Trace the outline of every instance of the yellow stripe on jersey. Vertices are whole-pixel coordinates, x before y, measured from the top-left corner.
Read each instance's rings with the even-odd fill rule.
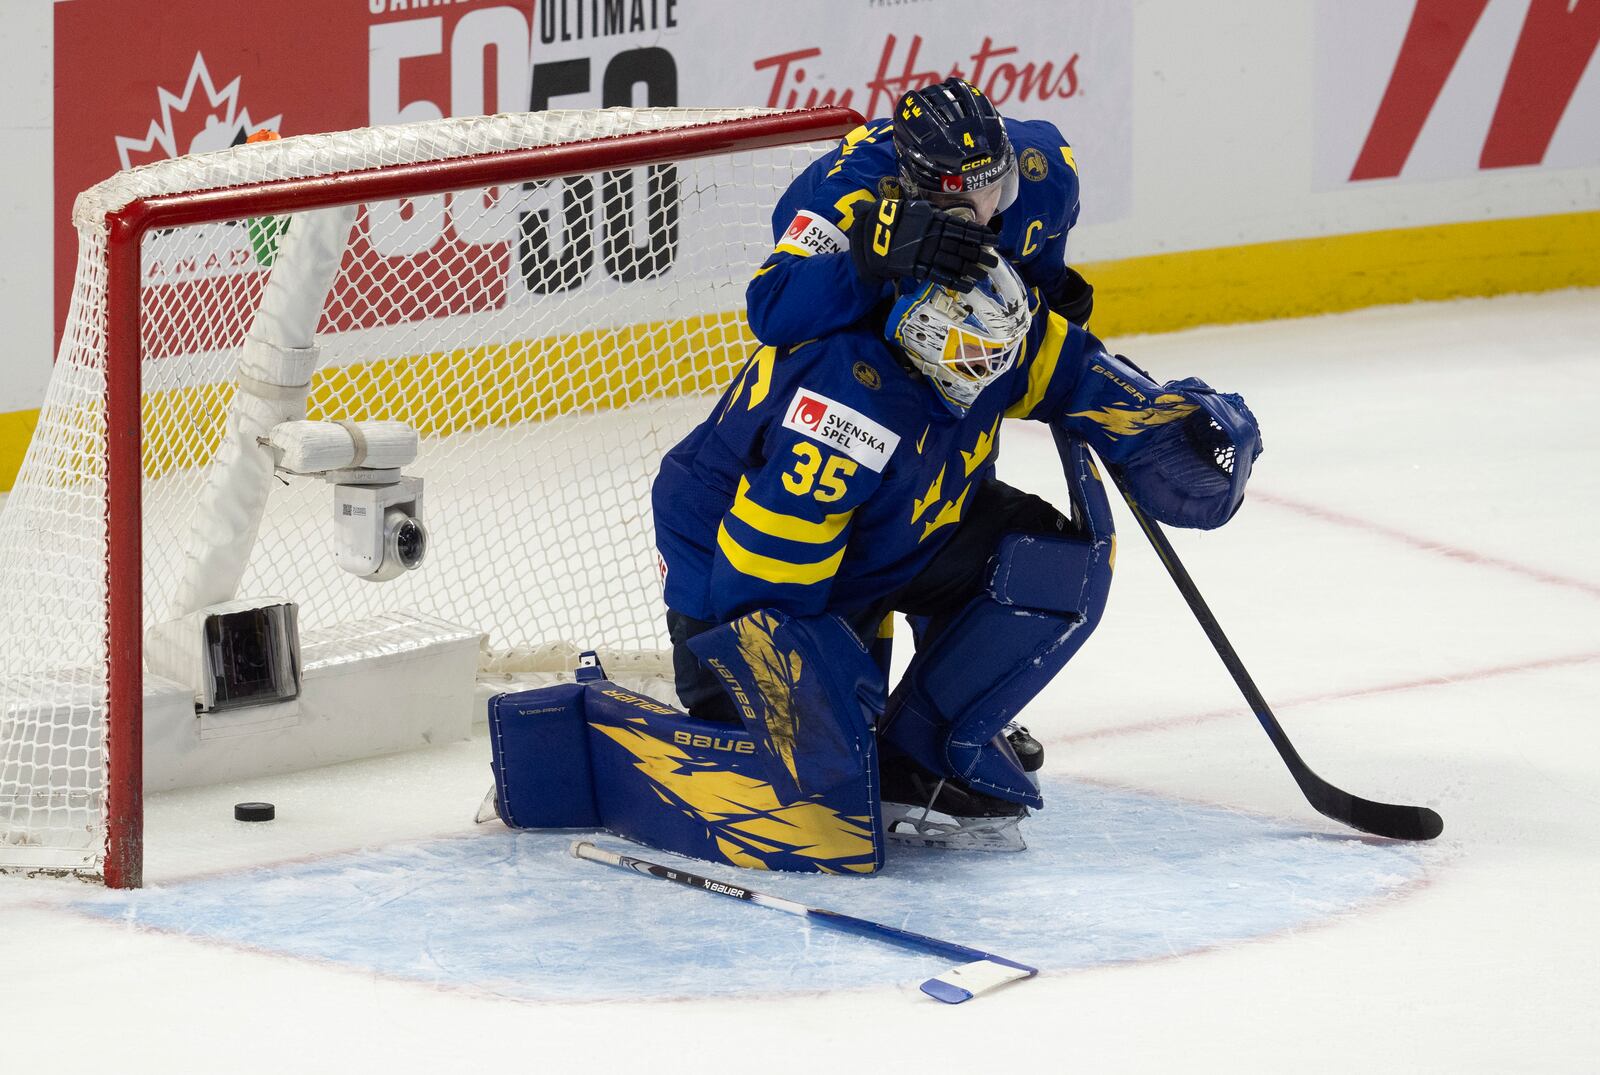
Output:
[[[722,412],[716,419],[719,424],[739,401],[746,388],[751,391],[747,409],[752,410],[764,401],[769,391],[773,367],[776,357],[776,350],[769,345],[758,349],[747,361],[745,366],[737,375]]]
[[[807,585],[830,579],[836,574],[845,552],[843,546],[825,560],[809,563],[793,563],[758,554],[744,548],[729,534],[724,523],[719,529],[717,541],[719,548],[730,564],[740,573],[769,583]]]
[[[776,360],[776,350],[770,346],[765,346],[758,349],[753,357],[754,379],[750,387],[750,394],[747,409],[753,410],[765,400],[769,392],[774,364]]]
[[[1069,323],[1058,314],[1051,311],[1048,315],[1047,329],[1038,351],[1029,364],[1027,389],[1023,397],[1006,410],[1005,416],[1009,418],[1026,418],[1041,403],[1048,391],[1057,366],[1061,350],[1068,336]]]
[[[731,510],[733,516],[761,533],[786,540],[810,544],[825,544],[834,540],[840,535],[852,516],[853,510],[837,514],[828,515],[819,523],[771,510],[749,499],[747,495],[751,483],[742,476]]]
[[[961,450],[964,465],[964,476],[970,477],[974,470],[986,460],[993,450],[1001,418],[996,416],[995,421],[987,432],[980,431],[972,452]]]
[[[840,214],[840,218],[836,226],[842,232],[848,234],[855,221],[855,204],[864,200],[870,204],[875,203],[877,199],[873,191],[866,189],[860,189],[844,195],[837,200],[834,207]]]

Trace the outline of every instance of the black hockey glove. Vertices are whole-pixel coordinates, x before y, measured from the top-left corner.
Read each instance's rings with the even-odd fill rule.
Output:
[[[1066,266],[1062,277],[1046,300],[1050,309],[1074,324],[1086,326],[1092,313],[1094,288],[1073,268]]]
[[[866,279],[887,280],[910,276],[965,291],[999,261],[992,248],[995,238],[987,228],[938,209],[924,200],[882,199],[872,214],[863,214],[849,231],[850,251],[858,272]]]

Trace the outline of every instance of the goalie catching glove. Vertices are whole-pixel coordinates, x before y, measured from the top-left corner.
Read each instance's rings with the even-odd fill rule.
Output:
[[[927,201],[887,198],[878,202],[875,212],[858,217],[848,235],[851,255],[860,275],[865,279],[892,280],[910,276],[965,292],[998,263],[993,232],[958,214],[940,210]]]
[[[1105,462],[1121,474],[1127,492],[1144,512],[1163,524],[1196,529],[1215,529],[1230,520],[1241,504],[1254,461],[1263,450],[1259,426],[1240,395],[1218,392],[1196,377],[1159,384],[1122,356],[1106,355],[1092,366],[1062,423],[1066,433],[1085,439]]]
[[[1196,408],[1185,418],[1156,432],[1121,468],[1129,492],[1144,511],[1159,522],[1196,529],[1216,529],[1231,519],[1241,504],[1253,463],[1262,450],[1259,425],[1239,394],[1217,392],[1196,377],[1164,384],[1162,400],[1175,395]]]

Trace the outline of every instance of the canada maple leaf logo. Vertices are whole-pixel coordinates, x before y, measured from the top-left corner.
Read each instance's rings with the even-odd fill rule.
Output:
[[[115,141],[121,167],[126,168],[187,153],[222,149],[242,142],[251,134],[263,129],[277,131],[281,123],[282,114],[258,121],[251,118],[248,108],[239,108],[240,76],[218,89],[201,53],[197,52],[181,93],[158,86],[159,119],[152,120],[144,137],[116,136]]]

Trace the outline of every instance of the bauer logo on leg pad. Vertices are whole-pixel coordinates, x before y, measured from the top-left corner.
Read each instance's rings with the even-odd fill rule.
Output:
[[[672,709],[671,716],[641,715],[638,707],[619,702],[610,690],[589,693],[587,711],[596,798],[605,828],[646,844],[699,858],[753,868],[824,872],[874,872],[882,863],[877,804],[870,795],[875,784],[866,771],[833,788],[794,800],[779,797],[756,757],[756,740],[746,730],[699,720]]]
[[[737,739],[715,735],[698,734],[679,729],[672,733],[672,740],[675,744],[702,750],[724,751],[740,754],[754,754],[756,745],[750,739]]]
[[[872,873],[882,865],[875,755],[868,751],[866,768],[853,780],[795,801],[781,801],[755,757],[757,743],[745,729],[698,720],[671,706],[601,679],[583,684],[564,684],[494,698],[489,706],[497,814],[512,828],[602,828],[647,845],[693,857],[751,868],[819,872]]]

